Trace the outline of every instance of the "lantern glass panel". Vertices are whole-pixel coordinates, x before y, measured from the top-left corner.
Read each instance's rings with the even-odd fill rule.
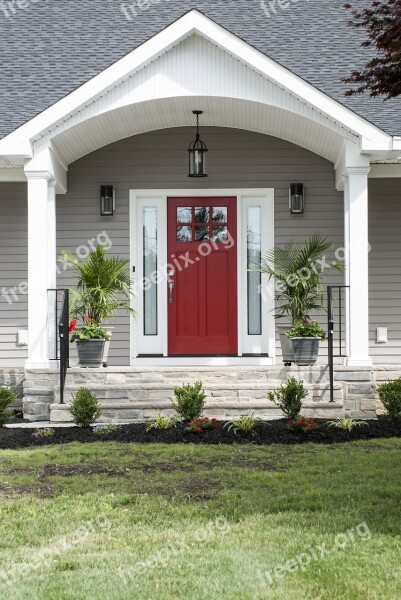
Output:
[[[303,184],[292,184],[290,188],[290,209],[292,214],[304,214],[304,189]]]
[[[104,196],[102,199],[102,215],[113,215],[113,197],[111,196]]]
[[[197,177],[201,177],[206,175],[206,153],[201,150],[191,150],[190,153],[190,176]]]

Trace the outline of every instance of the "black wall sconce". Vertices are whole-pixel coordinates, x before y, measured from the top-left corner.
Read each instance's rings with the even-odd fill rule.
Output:
[[[305,204],[304,183],[295,183],[290,185],[289,198],[289,206],[291,214],[304,214]]]
[[[113,216],[115,211],[115,191],[113,186],[109,185],[101,185],[101,197],[100,208],[101,216]]]

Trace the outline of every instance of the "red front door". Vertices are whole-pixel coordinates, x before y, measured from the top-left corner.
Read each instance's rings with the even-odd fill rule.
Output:
[[[237,221],[236,198],[168,198],[168,251],[169,273],[169,355],[237,355]]]

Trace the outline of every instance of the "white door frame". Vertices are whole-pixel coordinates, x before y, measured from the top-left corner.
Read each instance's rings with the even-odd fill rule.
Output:
[[[244,226],[247,207],[258,205],[262,207],[262,254],[274,245],[274,188],[236,189],[184,189],[130,190],[130,264],[135,283],[143,280],[143,267],[142,260],[143,236],[141,220],[141,213],[144,206],[156,207],[158,211],[158,324],[158,335],[151,338],[152,352],[147,338],[143,334],[143,322],[141,316],[143,312],[143,297],[139,286],[131,302],[131,306],[139,315],[137,319],[131,318],[130,335],[130,354],[132,366],[149,365],[177,366],[186,365],[228,365],[272,365],[275,361],[275,323],[273,315],[274,301],[272,294],[262,293],[262,324],[264,333],[263,337],[253,336],[254,341],[249,338],[247,328],[247,287],[245,277],[247,266],[246,226]],[[237,266],[238,288],[237,292],[238,312],[238,357],[168,357],[168,283],[165,274],[167,262],[167,201],[168,197],[237,197]],[[262,275],[262,287],[264,291],[268,289],[266,278]],[[250,354],[251,345],[254,356],[242,356],[243,353]]]

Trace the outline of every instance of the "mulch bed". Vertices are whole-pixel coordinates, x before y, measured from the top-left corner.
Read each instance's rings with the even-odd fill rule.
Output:
[[[333,444],[359,440],[368,440],[383,438],[401,437],[401,420],[395,422],[385,417],[381,417],[377,420],[368,421],[368,426],[358,427],[349,432],[335,428],[326,427],[326,420],[316,420],[320,425],[320,429],[307,433],[294,433],[288,429],[287,423],[285,419],[258,424],[254,435],[239,433],[235,435],[233,431],[228,431],[220,421],[218,428],[200,433],[193,433],[185,431],[185,425],[181,424],[166,431],[162,430],[154,430],[146,431],[145,424],[133,424],[120,426],[119,430],[111,432],[107,435],[96,435],[91,428],[80,428],[72,427],[56,429],[54,436],[49,438],[35,438],[33,429],[14,429],[4,428],[0,429],[0,449],[12,449],[77,442],[87,443],[112,441],[138,443],[191,444],[250,444],[260,445],[283,444],[287,445],[308,443]]]

